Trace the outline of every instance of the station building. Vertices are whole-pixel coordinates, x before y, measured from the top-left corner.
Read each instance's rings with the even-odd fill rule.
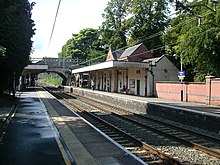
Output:
[[[110,50],[109,51],[105,62],[100,63],[75,69],[72,70],[72,74],[75,76],[75,80],[74,84],[75,86],[91,88],[91,84],[94,84],[94,90],[100,90],[110,92],[125,92],[125,89],[128,94],[143,96],[157,96],[155,88],[157,81],[178,81],[178,68],[164,55],[160,57],[154,58],[154,57],[144,44],[139,44],[128,48],[124,50],[120,49],[114,51]]]

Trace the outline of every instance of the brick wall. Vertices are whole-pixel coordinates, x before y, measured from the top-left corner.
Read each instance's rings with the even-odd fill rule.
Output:
[[[185,94],[185,99],[184,101],[194,102],[205,103],[206,101],[206,83],[188,83],[190,84],[185,84],[185,89],[183,93]]]
[[[220,105],[220,79],[214,78],[210,80],[210,84],[206,84],[209,85],[210,88],[207,88],[211,91],[209,92],[210,94],[208,98],[207,96],[208,101],[207,99],[207,104],[214,105]]]
[[[207,76],[206,78],[206,82],[202,83],[188,83],[184,82],[182,85],[180,82],[157,82],[156,85],[156,91],[158,98],[162,98],[180,101],[181,99],[181,90],[183,90],[183,101],[190,102],[194,102],[203,103],[209,105],[220,105],[220,80],[219,78],[215,78],[212,76]]]

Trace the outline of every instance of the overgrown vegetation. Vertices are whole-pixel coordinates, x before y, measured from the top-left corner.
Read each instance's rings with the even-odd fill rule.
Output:
[[[0,94],[9,91],[14,91],[13,82],[16,82],[17,85],[20,77],[24,67],[29,63],[29,57],[32,47],[32,43],[31,39],[34,34],[34,23],[31,17],[31,11],[34,5],[34,3],[29,4],[28,0],[1,0],[0,5],[0,71],[0,75],[1,79],[0,84]]]
[[[59,56],[66,57],[78,58],[83,59],[95,59],[101,61],[105,60],[106,52],[110,49],[114,50],[123,47],[127,47],[139,43],[143,43],[150,49],[154,49],[163,46],[163,43],[161,39],[161,36],[168,25],[169,19],[167,15],[169,12],[168,7],[168,0],[127,0],[110,0],[107,5],[102,15],[105,21],[100,25],[99,29],[93,29],[89,28],[83,29],[77,34],[73,34],[71,39],[69,39],[63,47],[61,53],[60,51]],[[154,50],[156,56],[161,54],[161,49],[158,51]],[[158,35],[153,37],[149,41],[149,36],[153,35],[158,32]]]
[[[220,43],[220,9],[218,3],[216,12],[212,11],[213,9],[213,2],[206,3],[208,2],[205,0],[198,2],[195,0],[191,3],[188,2],[182,3],[185,6],[192,6],[189,8],[193,13],[193,15],[180,8],[177,17],[173,18],[171,22],[169,28],[164,36],[164,41],[166,45],[171,45],[166,47],[166,54],[174,54],[182,60],[184,68],[187,72],[188,76],[192,74],[195,81],[203,81],[206,75],[220,76],[220,51],[219,47]],[[198,24],[198,15],[202,20],[200,24]],[[200,6],[197,5],[200,4]]]
[[[37,83],[40,83],[45,84],[58,86],[62,84],[62,78],[58,75],[55,73],[48,73],[50,74],[46,73],[42,73],[38,75],[38,78]]]
[[[189,2],[188,0],[178,0],[184,7],[178,6],[176,16],[170,18],[169,4],[175,5],[174,0],[110,0],[105,9],[103,15],[104,20],[98,29],[84,29],[79,32],[79,34],[74,34],[72,38],[64,45],[60,55],[67,57],[90,59],[93,58],[102,57],[102,61],[107,49],[113,49],[123,48],[140,43],[144,43],[149,50],[156,56],[167,55],[180,69],[180,62],[182,58],[183,67],[186,72],[186,80],[191,81],[203,81],[206,75],[220,76],[220,51],[219,47],[220,43],[220,3],[217,4],[216,12],[213,11],[213,2],[205,0]],[[198,27],[198,16],[202,16],[202,24]]]
[[[172,0],[109,0],[108,4],[103,12],[103,16],[104,20],[98,29],[87,28],[82,30],[77,34],[73,34],[63,47],[59,55],[61,57],[69,57],[87,60],[91,62],[91,59],[100,62],[104,61],[108,49],[116,49],[131,46],[142,42],[155,56],[166,55],[174,62],[176,66],[180,66],[180,58],[182,60],[187,80],[203,81],[206,75],[220,76],[220,51],[219,47],[220,43],[220,3],[217,4],[216,12],[212,11],[213,6],[213,2],[205,0],[189,2],[188,0],[177,1],[186,7],[179,6],[177,15],[172,18],[169,15],[170,13],[168,5],[171,3],[175,5]],[[0,5],[0,73],[1,80],[0,83],[0,93],[8,92],[13,90],[13,81],[17,85],[23,69],[29,62],[29,57],[32,47],[32,43],[31,39],[34,34],[34,22],[31,18],[31,12],[35,3],[29,3],[28,0],[1,0]],[[202,16],[202,23],[198,27],[198,15]],[[58,84],[59,80],[53,80],[49,83]]]

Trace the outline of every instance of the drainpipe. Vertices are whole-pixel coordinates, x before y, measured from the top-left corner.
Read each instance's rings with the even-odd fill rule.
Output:
[[[152,66],[152,61],[150,61],[149,64],[150,70],[148,67],[147,70],[151,73],[152,77],[152,96],[154,96],[154,90],[155,92],[154,87],[154,74],[152,70],[153,64]]]
[[[150,70],[150,72],[152,76],[153,80],[152,78],[152,96],[154,96],[154,74],[152,70]]]

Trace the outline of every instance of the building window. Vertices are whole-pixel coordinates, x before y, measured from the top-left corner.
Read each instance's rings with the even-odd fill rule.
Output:
[[[135,80],[134,79],[130,79],[129,83],[130,81],[129,87],[131,88],[135,88]]]
[[[136,70],[136,74],[140,74],[140,70]]]

